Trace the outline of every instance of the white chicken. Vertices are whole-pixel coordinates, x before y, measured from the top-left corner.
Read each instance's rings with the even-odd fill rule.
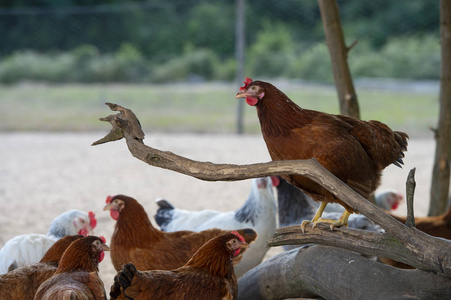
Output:
[[[0,274],[4,274],[19,267],[31,264],[38,263],[50,247],[59,239],[67,235],[74,235],[78,234],[85,235],[92,234],[97,223],[94,212],[87,213],[79,210],[70,210],[60,215],[52,221],[47,234],[26,234],[17,236],[7,241],[0,251]]]
[[[386,210],[390,212],[391,211],[396,209],[403,201],[404,197],[400,192],[395,189],[391,188],[386,188],[384,189],[379,189],[375,191],[374,196],[375,201],[377,206]],[[343,213],[345,209],[340,204],[334,203],[329,203],[324,212]],[[317,209],[319,207],[319,203],[314,201],[309,197],[307,196],[309,203]]]
[[[163,231],[178,231],[183,230],[200,231],[212,228],[216,228],[228,230],[233,230],[239,228],[252,228],[257,232],[258,238],[243,255],[241,262],[235,266],[235,273],[239,277],[249,270],[258,265],[263,259],[268,249],[266,245],[266,241],[273,236],[276,225],[276,204],[272,186],[278,184],[278,179],[274,177],[252,179],[252,185],[250,193],[247,200],[241,208],[235,211],[223,212],[211,210],[191,211],[174,208],[168,201],[161,199],[156,200],[160,207],[157,212],[155,219],[157,223]]]
[[[375,200],[377,205],[382,208],[388,211],[395,210],[399,205],[399,204],[403,202],[404,197],[400,192],[395,189],[388,188],[386,189],[380,189],[375,191]]]

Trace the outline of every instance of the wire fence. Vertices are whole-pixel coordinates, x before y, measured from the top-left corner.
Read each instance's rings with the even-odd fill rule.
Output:
[[[56,53],[72,51],[83,45],[91,45],[98,55],[119,53],[128,44],[152,67],[142,69],[143,61],[137,60],[139,71],[134,70],[125,72],[150,81],[165,77],[161,73],[143,76],[145,72],[159,68],[171,72],[178,72],[183,64],[189,70],[181,72],[186,76],[193,73],[201,75],[206,79],[231,80],[235,73],[236,63],[234,63],[236,38],[235,33],[236,14],[234,1],[177,0],[173,1],[154,1],[92,6],[4,8],[0,9],[0,58],[6,58],[18,52],[27,50],[39,53]],[[356,39],[361,41],[355,51],[356,59],[351,64],[358,76],[430,78],[438,78],[439,52],[439,1],[417,0],[377,1],[339,0],[339,4],[345,36],[349,44]],[[324,47],[324,35],[317,2],[297,0],[271,1],[247,0],[245,6],[245,20],[246,68],[250,74],[260,74],[270,77],[282,76],[297,77],[314,80],[330,80],[329,70],[325,71],[328,57]],[[383,64],[373,56],[378,53],[391,62]],[[210,70],[207,65],[217,62],[221,70]],[[201,50],[206,51],[202,57],[193,54]],[[180,56],[190,56],[184,61],[180,61]],[[399,68],[407,68],[403,75]]]

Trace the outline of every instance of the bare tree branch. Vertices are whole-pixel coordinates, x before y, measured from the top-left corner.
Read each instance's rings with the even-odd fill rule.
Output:
[[[407,209],[407,213],[406,226],[410,228],[415,227],[414,208],[413,209],[414,197],[414,193],[416,185],[415,178],[414,179],[415,171],[417,169],[413,168],[409,173],[408,178],[406,182],[406,193]]]
[[[293,161],[277,161],[248,165],[218,164],[191,160],[167,151],[163,151],[144,145],[142,139],[144,137],[137,118],[131,111],[117,105],[108,104],[111,109],[119,111],[119,114],[104,119],[112,124],[114,130],[121,128],[129,149],[132,155],[150,165],[171,170],[200,179],[210,181],[232,181],[265,176],[295,174],[304,176],[320,184],[348,205],[363,214],[386,230],[387,234],[379,238],[384,243],[379,246],[381,251],[386,247],[392,247],[387,249],[396,249],[397,253],[387,252],[384,256],[424,269],[451,276],[451,241],[432,237],[414,228],[407,227],[362,197],[333,175],[314,159]],[[336,232],[332,233],[323,230],[319,231],[330,236],[324,243],[332,243],[334,234],[337,236],[346,234],[346,238],[340,243],[340,247],[349,247],[355,251],[363,252],[372,247],[378,248],[378,240],[372,235],[368,235],[368,239],[364,235],[360,236],[361,244],[352,244],[357,241],[351,237],[356,236],[351,229],[340,229]],[[306,236],[284,231],[280,229],[271,243],[281,243],[285,238],[294,243],[296,239],[300,239],[303,244],[307,238],[317,239],[313,232],[308,230]],[[109,136],[115,141],[118,136],[109,134],[102,139],[102,143],[108,142]],[[371,239],[373,237],[373,246],[369,246]],[[398,243],[399,247],[395,247]]]

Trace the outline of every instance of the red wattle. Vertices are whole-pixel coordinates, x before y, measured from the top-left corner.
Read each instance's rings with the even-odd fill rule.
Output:
[[[234,250],[233,255],[234,257],[238,255],[239,254],[241,249],[239,247],[238,249]]]
[[[246,101],[248,105],[253,106],[255,106],[257,103],[258,101],[259,100],[253,97],[246,97]]]
[[[112,218],[112,219],[116,220],[118,219],[120,214],[119,211],[112,209],[110,211],[110,215]]]
[[[394,203],[392,206],[392,210],[398,209],[397,208],[399,204],[398,202]]]
[[[103,260],[105,255],[104,251],[101,251],[99,254],[99,263]]]

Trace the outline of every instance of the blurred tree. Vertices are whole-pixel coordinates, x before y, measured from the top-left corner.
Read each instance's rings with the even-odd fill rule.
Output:
[[[429,215],[432,216],[443,214],[447,210],[450,185],[451,142],[451,1],[447,0],[440,0],[440,21],[442,56],[442,60],[440,94],[440,109],[438,127],[436,130],[436,151],[432,177],[431,190],[431,199],[429,211]]]

